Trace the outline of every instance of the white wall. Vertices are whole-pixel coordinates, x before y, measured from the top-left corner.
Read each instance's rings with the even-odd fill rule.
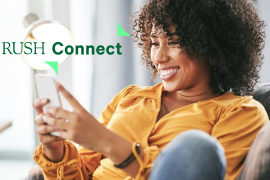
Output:
[[[257,7],[259,12],[260,18],[266,22],[266,34],[267,36],[265,49],[264,49],[263,53],[265,57],[264,59],[264,63],[262,67],[260,76],[261,76],[260,80],[262,83],[266,83],[266,82],[270,83],[270,9],[270,1],[268,0],[258,0],[258,4]]]
[[[13,158],[21,155],[25,158],[31,158],[32,152],[34,148],[34,135],[33,110],[32,106],[33,98],[31,75],[32,70],[22,59],[21,55],[3,55],[1,50],[0,59],[1,64],[0,69],[0,119],[5,119],[13,121],[13,125],[4,132],[0,134],[0,159],[8,157]],[[5,42],[22,42],[25,34],[25,29],[22,22],[24,17],[28,12],[27,0],[19,0],[21,1],[12,0],[6,1],[0,0],[0,10],[1,14],[0,19],[1,23],[3,24],[0,29],[0,43]],[[2,51],[1,44],[0,47]]]

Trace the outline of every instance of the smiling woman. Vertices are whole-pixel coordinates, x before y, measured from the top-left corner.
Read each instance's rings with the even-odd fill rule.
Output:
[[[88,45],[85,47],[81,45],[76,45],[75,48],[75,54],[78,55],[78,54],[83,55],[85,54],[88,55],[90,54],[90,48],[91,50],[91,54],[93,55],[95,54],[95,50],[98,55],[102,55],[106,52],[108,55],[112,55],[116,52],[114,51],[115,47],[117,50],[117,54],[119,55],[122,55],[122,53],[120,50],[122,46],[121,47],[120,43],[116,43],[118,44],[116,46],[108,45],[106,48],[102,45],[97,46],[96,51],[95,48],[93,45]],[[60,55],[64,52],[63,51],[62,49],[58,50],[56,50],[57,46],[63,47],[64,45],[60,42],[55,42],[52,47],[53,54]],[[74,53],[74,47],[69,45],[67,45],[64,49],[65,53],[68,55],[70,55]],[[85,52],[86,50],[86,54]]]
[[[133,27],[135,40],[143,50],[143,60],[150,69],[154,75],[159,74],[163,81],[153,86],[142,87],[132,84],[120,90],[96,119],[60,84],[56,84],[58,90],[67,100],[72,107],[72,112],[56,107],[49,107],[44,114],[42,107],[48,102],[38,99],[33,103],[38,115],[35,120],[37,133],[42,144],[37,147],[34,154],[34,159],[42,169],[45,179],[52,179],[133,180],[174,180],[178,179],[187,180],[232,180],[236,179],[251,145],[257,134],[268,121],[268,116],[263,106],[250,95],[258,78],[258,72],[261,62],[261,53],[264,43],[263,23],[259,19],[253,5],[244,0],[150,0],[140,10]],[[59,137],[52,136],[49,132],[59,131]],[[74,51],[73,47],[66,47],[65,51],[70,53]],[[70,141],[77,142],[80,146],[76,148]],[[84,48],[78,46],[76,52]],[[59,43],[55,45],[62,48]]]

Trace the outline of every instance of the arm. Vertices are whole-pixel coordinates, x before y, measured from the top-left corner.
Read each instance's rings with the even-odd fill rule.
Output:
[[[141,148],[141,152],[140,155],[137,154],[134,147],[132,143],[128,142],[119,136],[116,135],[115,137],[112,136],[109,146],[110,148],[105,152],[103,153],[108,157],[116,164],[118,164],[122,162],[132,152],[134,153],[136,160],[135,160],[130,164],[124,168],[122,170],[128,174],[128,175],[137,180],[144,180],[148,179],[149,174],[155,158],[156,158],[160,151],[156,146],[145,147]]]
[[[68,179],[77,179],[75,180],[84,179],[88,179],[99,165],[100,165],[100,161],[103,157],[102,153],[97,152],[89,150],[80,146],[78,149],[69,141],[65,140],[63,145],[64,147],[64,156],[57,162],[50,161],[45,155],[43,151],[42,144],[37,147],[34,154],[34,159],[37,163],[43,169],[43,173],[46,179],[54,179],[64,177]],[[111,101],[98,117],[98,121],[104,126],[106,126],[111,118],[119,102],[133,87],[133,85],[130,85],[120,91]]]
[[[222,114],[220,118],[216,123],[212,131],[212,136],[217,138],[225,150],[225,154],[227,162],[227,166],[226,179],[235,179],[241,170],[243,162],[249,150],[251,145],[257,134],[260,130],[268,121],[267,115],[263,106],[258,102],[254,100],[246,99],[239,103]]]
[[[64,142],[65,153],[63,159],[59,162],[53,162],[49,160],[48,160],[43,151],[42,144],[39,145],[36,149],[33,157],[37,164],[42,168],[43,172],[44,178],[49,180],[62,179],[62,178],[67,179],[77,179],[75,180],[89,179],[89,178],[93,172],[91,171],[99,165],[99,161],[101,160],[102,154],[91,151],[88,150],[88,152],[83,154],[80,154],[75,146],[70,142],[66,140]],[[87,164],[88,161],[92,162],[91,164]]]

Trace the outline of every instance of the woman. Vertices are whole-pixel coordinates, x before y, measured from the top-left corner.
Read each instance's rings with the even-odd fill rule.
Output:
[[[41,143],[34,152],[34,159],[41,168],[46,179],[96,179],[100,180],[141,179],[211,179],[235,179],[238,175],[251,144],[259,131],[268,121],[267,115],[262,105],[250,96],[258,79],[258,75],[261,62],[261,53],[264,43],[264,37],[263,26],[251,4],[243,0],[150,0],[140,11],[134,26],[134,39],[143,50],[142,59],[151,70],[154,78],[158,73],[163,82],[150,87],[141,87],[131,84],[119,92],[102,112],[97,120],[81,106],[79,102],[60,84],[56,83],[57,88],[74,108],[72,113],[61,108],[49,107],[43,113],[42,108],[48,101],[44,99],[38,99],[33,104],[37,113],[35,121],[37,134]],[[70,142],[64,139],[72,140],[80,145],[78,149]],[[58,137],[49,134],[53,131],[59,131]]]

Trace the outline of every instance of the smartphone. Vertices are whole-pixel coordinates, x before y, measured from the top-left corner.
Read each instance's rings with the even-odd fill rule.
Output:
[[[43,112],[48,106],[62,107],[58,91],[57,90],[55,85],[55,81],[53,76],[45,74],[36,74],[35,76],[37,92],[39,98],[45,98],[49,99],[49,103],[43,106]]]
[[[55,83],[54,77],[50,75],[44,74],[36,74],[35,77],[37,92],[39,98],[45,98],[49,99],[49,103],[43,106],[43,112],[47,107],[52,106],[58,107],[62,107],[62,105],[60,99],[59,94],[56,88]],[[51,135],[58,136],[58,132],[56,131],[50,133],[53,134]]]

